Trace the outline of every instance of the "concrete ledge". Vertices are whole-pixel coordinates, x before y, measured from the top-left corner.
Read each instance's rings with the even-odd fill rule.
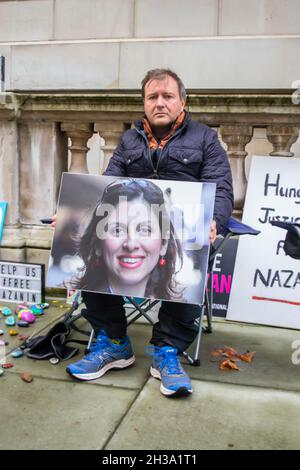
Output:
[[[300,39],[290,39],[274,38],[266,39],[248,38],[236,40],[231,38],[194,40],[171,42],[121,43],[120,75],[119,88],[136,88],[147,70],[156,67],[169,67],[175,70],[188,88],[222,89],[227,88],[290,88],[292,81],[297,79],[300,75],[300,65],[294,60],[300,47]]]
[[[58,90],[139,89],[141,81],[148,69],[155,67],[169,67],[175,70],[182,78],[187,88],[200,89],[263,89],[290,88],[294,80],[299,79],[300,73],[300,62],[292,59],[297,56],[300,45],[300,37],[223,38],[205,38],[156,41],[116,41],[84,42],[76,44],[12,45],[12,65],[11,90]]]
[[[119,47],[118,43],[109,43],[103,44],[76,44],[54,45],[24,46],[14,46],[12,49],[12,76],[11,89],[29,89],[42,90],[47,89],[51,90],[60,89],[103,89],[118,88],[118,79]]]

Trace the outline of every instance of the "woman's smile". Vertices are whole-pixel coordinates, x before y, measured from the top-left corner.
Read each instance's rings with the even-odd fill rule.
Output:
[[[134,269],[139,268],[142,264],[146,256],[123,255],[120,256],[118,256],[118,260],[121,267],[128,269]]]

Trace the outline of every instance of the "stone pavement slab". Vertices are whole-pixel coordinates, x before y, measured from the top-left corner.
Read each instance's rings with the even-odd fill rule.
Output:
[[[171,399],[162,396],[159,391],[159,382],[151,377],[110,441],[106,444],[105,450],[128,449],[159,450],[178,449],[176,450],[227,449],[300,449],[300,393],[289,392],[236,385],[194,381],[194,394],[187,398]]]
[[[186,370],[192,378],[203,380],[231,383],[290,390],[300,391],[300,382],[299,377],[300,365],[294,365],[291,358],[293,353],[292,344],[295,340],[300,340],[300,331],[288,329],[236,323],[224,321],[214,321],[212,334],[203,334],[201,346],[201,367],[186,366]],[[247,350],[256,351],[252,365],[244,362],[239,362],[240,371],[219,371],[219,358],[214,358],[209,354],[212,350],[221,348],[225,346],[233,347],[242,353]],[[189,350],[193,353],[193,347]]]
[[[9,373],[0,378],[1,402],[0,401],[1,417],[0,446],[2,450],[7,449],[94,449],[101,449],[132,403],[136,395],[136,391],[102,386],[94,387],[87,384],[34,378],[33,382],[28,384],[22,381],[18,375]]]

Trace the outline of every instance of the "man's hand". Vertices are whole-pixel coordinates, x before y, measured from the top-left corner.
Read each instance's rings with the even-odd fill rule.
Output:
[[[58,214],[54,214],[52,217],[52,221],[51,225],[54,229],[56,227],[57,215]]]
[[[209,236],[209,240],[211,244],[214,243],[215,240],[217,235],[216,222],[214,219],[211,224],[210,234]]]

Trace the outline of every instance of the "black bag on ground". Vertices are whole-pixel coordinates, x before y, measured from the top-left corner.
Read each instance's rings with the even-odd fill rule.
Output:
[[[76,318],[82,317],[80,313],[74,320],[72,317],[73,312],[77,309],[79,305],[80,291],[78,291],[71,307],[62,321],[57,322],[44,336],[39,336],[29,339],[24,343],[23,347],[26,356],[30,358],[40,360],[55,357],[62,361],[70,359],[79,352],[78,348],[67,346],[67,344],[72,343],[87,345],[89,341],[73,339],[67,339],[72,329],[85,335],[89,336],[88,332],[81,330],[73,324]]]
[[[78,348],[74,348],[67,346],[67,343],[74,342],[78,342],[78,340],[67,340],[67,338],[70,333],[70,329],[64,321],[60,321],[51,328],[45,336],[39,336],[31,339],[25,343],[25,355],[30,358],[40,360],[55,357],[62,361],[67,360],[71,358],[78,353]],[[82,344],[86,344],[85,340]]]

